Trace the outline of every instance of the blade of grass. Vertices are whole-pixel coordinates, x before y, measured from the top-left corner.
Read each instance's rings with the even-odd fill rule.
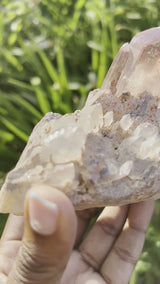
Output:
[[[21,130],[17,128],[14,124],[5,118],[4,117],[0,117],[1,121],[2,124],[6,126],[6,128],[12,132],[21,139],[25,142],[29,141],[28,140],[28,135]]]
[[[8,83],[15,86],[16,87],[20,87],[20,88],[32,91],[34,91],[34,87],[28,84],[18,80],[10,78],[11,79],[7,79],[7,83]]]
[[[30,128],[26,119],[27,114],[21,111],[14,105],[12,101],[10,101],[10,97],[13,95],[11,94],[10,93],[8,97],[8,94],[0,93],[1,100],[0,101],[0,105],[4,106],[7,111],[7,113],[6,114],[2,114],[4,118],[5,117],[9,117],[14,121],[21,122],[23,119],[23,126],[26,131],[30,131]]]
[[[4,108],[0,106],[0,114],[5,115],[9,114],[8,113],[8,111]]]
[[[87,0],[79,0],[75,2],[74,11],[73,17],[69,23],[69,28],[73,30],[73,29],[75,30],[79,20],[82,13],[82,9],[86,1]]]
[[[6,119],[10,118],[11,121],[15,121],[17,123],[17,127],[19,125],[21,129],[21,121],[23,121],[23,129],[25,129],[25,132],[29,134],[31,129],[30,120],[27,112],[24,111],[24,109],[19,107],[19,108],[13,103],[12,98],[12,94],[0,93],[0,106],[2,105],[7,111],[7,113],[6,114],[2,113],[2,116],[8,118]]]
[[[60,83],[63,88],[63,89],[67,89],[68,87],[67,76],[65,67],[64,58],[63,51],[61,47],[60,46],[57,50],[57,62],[59,73],[60,79]]]
[[[46,113],[51,111],[50,105],[48,100],[46,96],[46,94],[39,86],[35,86],[35,90],[38,102],[41,110],[43,114],[47,114]]]
[[[47,88],[47,89],[50,94],[52,102],[53,110],[55,111],[59,110],[62,102],[61,100],[61,96],[57,90],[53,89],[53,87],[48,85]]]
[[[45,67],[47,72],[51,79],[53,83],[58,82],[56,83],[60,83],[60,82],[57,71],[56,70],[53,66],[51,62],[48,58],[44,51],[39,49],[38,51],[38,55],[39,54],[42,61]]]
[[[66,113],[71,113],[72,111],[72,109],[70,105],[63,103],[61,103],[60,107],[61,113],[65,114]]]
[[[129,284],[136,284],[137,283],[136,280],[137,278],[136,271],[134,270],[131,277]]]
[[[115,30],[115,25],[113,17],[112,18],[112,19],[109,23],[110,32],[111,36],[111,42],[112,50],[112,54],[113,60],[116,56],[119,48],[117,37],[116,28]]]
[[[41,119],[42,117],[41,113],[32,105],[34,104],[29,103],[29,102],[18,95],[11,95],[13,96],[8,99],[13,100],[11,101],[15,102],[19,105],[22,106],[31,113],[38,119]]]
[[[109,42],[108,33],[107,33],[105,28],[103,28],[101,37],[102,47],[102,52],[100,53],[99,66],[98,73],[97,86],[98,88],[101,87],[103,81],[106,74],[107,69],[108,65],[107,49]]]
[[[21,47],[24,52],[25,56],[24,57],[26,62],[30,65],[31,69],[32,72],[33,70],[36,74],[36,76],[40,75],[39,76],[45,83],[48,82],[48,78],[46,70],[43,67],[43,63],[42,65],[38,55],[38,51],[40,51],[39,47],[34,43],[32,37],[30,40],[30,46],[27,46],[22,39],[19,39],[19,43]]]
[[[13,134],[8,132],[4,130],[1,130],[0,128],[0,139],[2,139],[8,142],[8,141],[12,141],[14,139],[14,135]]]
[[[92,49],[91,53],[91,57],[92,67],[95,72],[98,70],[99,60],[99,52],[97,50],[93,49]]]
[[[15,68],[19,71],[22,71],[23,69],[23,67],[20,63],[15,56],[12,55],[8,50],[3,47],[2,52],[7,62],[8,62]]]

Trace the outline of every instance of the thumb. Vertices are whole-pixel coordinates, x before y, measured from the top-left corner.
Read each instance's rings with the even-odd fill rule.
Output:
[[[32,188],[27,195],[25,205],[25,223],[23,240],[18,255],[8,279],[8,284],[39,284],[43,283],[50,284],[55,284],[59,283],[71,253],[74,243],[76,233],[77,223],[76,217],[73,206],[70,201],[63,193],[48,186],[37,185]]]

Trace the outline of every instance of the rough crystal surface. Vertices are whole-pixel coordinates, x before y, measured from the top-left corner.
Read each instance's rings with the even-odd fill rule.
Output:
[[[17,214],[23,213],[24,199],[27,191],[31,185],[36,183],[49,184],[65,192],[77,209],[109,205],[122,205],[145,200],[156,199],[160,197],[160,28],[154,28],[137,34],[129,43],[124,44],[121,48],[112,64],[101,88],[93,91],[89,95],[84,108],[73,113],[62,116],[58,114],[48,113],[38,124],[34,129],[16,167],[8,174],[0,193],[0,212],[11,212]]]

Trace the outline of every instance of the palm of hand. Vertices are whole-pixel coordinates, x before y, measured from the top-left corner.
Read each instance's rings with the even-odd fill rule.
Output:
[[[82,237],[86,230],[91,219],[95,213],[95,209],[86,210],[77,212],[78,228],[75,244],[76,245],[80,243],[78,250],[73,250],[65,270],[61,276],[61,280],[57,281],[54,279],[46,284],[54,283],[67,284],[65,283],[76,284],[86,283],[98,284],[111,283],[115,284],[122,283],[128,283],[132,272],[141,252],[144,243],[145,235],[154,207],[154,202],[142,202],[131,206],[113,207],[109,207],[105,208],[85,238],[81,241]],[[23,217],[17,216],[10,216],[1,240],[0,251],[0,283],[6,283],[11,270],[15,262],[16,257],[22,242],[24,222]],[[61,260],[62,259],[57,260],[57,265]],[[40,279],[37,283],[43,283]],[[27,284],[32,282],[23,282]],[[15,283],[19,284],[20,282]]]

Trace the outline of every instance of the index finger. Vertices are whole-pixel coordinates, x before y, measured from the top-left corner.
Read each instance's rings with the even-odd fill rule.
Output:
[[[103,264],[100,271],[105,280],[110,283],[112,282],[116,284],[120,283],[127,284],[131,276],[132,272],[141,253],[144,244],[145,238],[145,234],[147,230],[154,208],[154,201],[149,201],[147,202],[142,202],[135,204],[130,205],[130,207],[127,220],[122,231],[109,254]]]
[[[11,240],[21,240],[23,235],[24,223],[24,217],[22,216],[16,216],[12,214],[9,215],[9,216],[5,227],[1,238],[1,242]]]

